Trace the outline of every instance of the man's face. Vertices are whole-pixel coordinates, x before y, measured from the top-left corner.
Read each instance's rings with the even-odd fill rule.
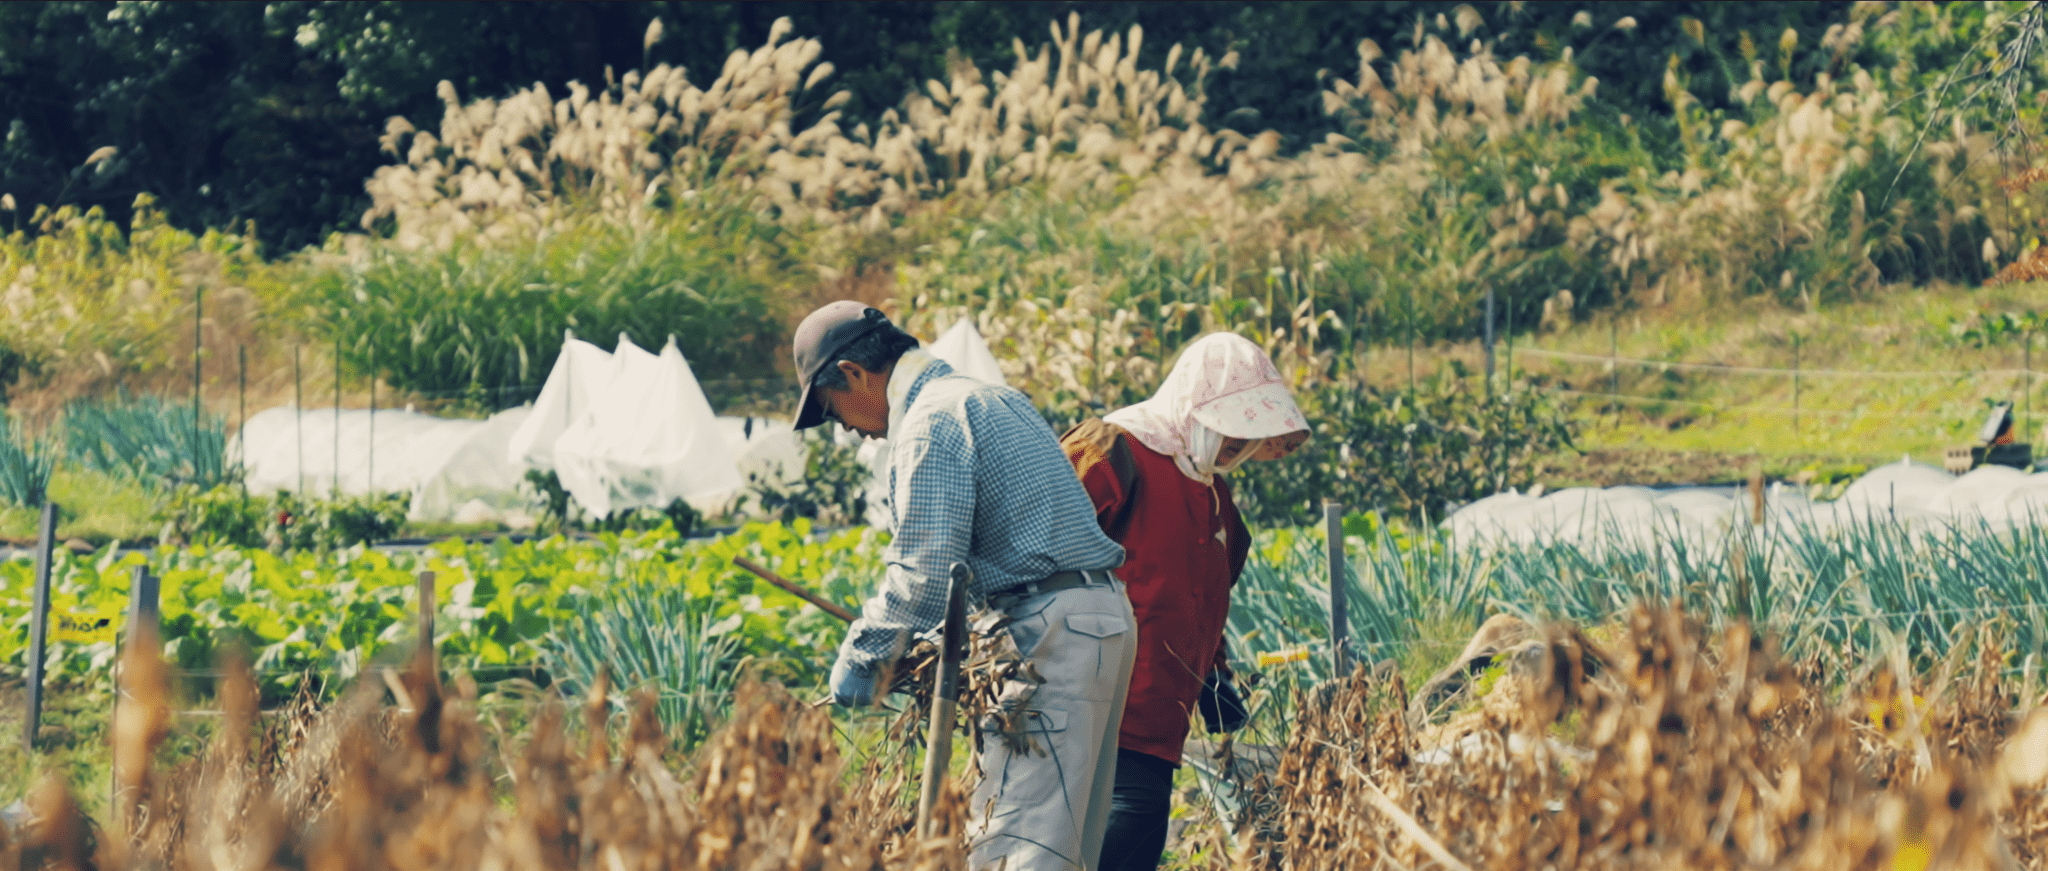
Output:
[[[847,376],[848,390],[821,388],[815,392],[827,420],[870,439],[887,438],[889,409],[886,393],[890,371],[872,372],[852,362],[841,361],[837,364]]]

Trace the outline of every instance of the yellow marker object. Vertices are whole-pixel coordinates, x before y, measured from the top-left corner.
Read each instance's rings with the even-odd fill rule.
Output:
[[[115,641],[116,629],[112,615],[96,610],[82,609],[78,612],[53,614],[51,632],[53,640],[66,643],[85,644]]]

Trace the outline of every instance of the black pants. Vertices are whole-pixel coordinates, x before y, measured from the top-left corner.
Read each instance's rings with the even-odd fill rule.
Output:
[[[1099,871],[1151,871],[1159,865],[1167,838],[1175,764],[1152,755],[1119,748],[1110,815]]]

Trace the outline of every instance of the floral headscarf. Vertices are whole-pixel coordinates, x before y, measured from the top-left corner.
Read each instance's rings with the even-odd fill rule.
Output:
[[[1123,428],[1152,451],[1173,457],[1177,467],[1188,477],[1208,485],[1220,469],[1213,465],[1225,437],[1259,441],[1308,430],[1307,424],[1275,366],[1261,348],[1244,337],[1231,333],[1215,333],[1197,340],[1185,349],[1154,397],[1105,416],[1105,421]],[[1253,443],[1240,452],[1230,469],[1254,455],[1261,446]]]

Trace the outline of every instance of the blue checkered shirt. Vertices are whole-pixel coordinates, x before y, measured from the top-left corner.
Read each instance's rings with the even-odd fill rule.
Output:
[[[852,670],[864,674],[900,655],[910,639],[943,623],[950,566],[964,560],[972,574],[970,600],[1062,571],[1108,569],[1122,564],[1123,550],[1099,529],[1092,504],[1052,431],[1022,392],[956,375],[946,362],[932,361],[905,395],[906,412],[889,436],[892,446],[886,481],[893,538],[885,553],[886,575],[841,645],[839,657]]]

